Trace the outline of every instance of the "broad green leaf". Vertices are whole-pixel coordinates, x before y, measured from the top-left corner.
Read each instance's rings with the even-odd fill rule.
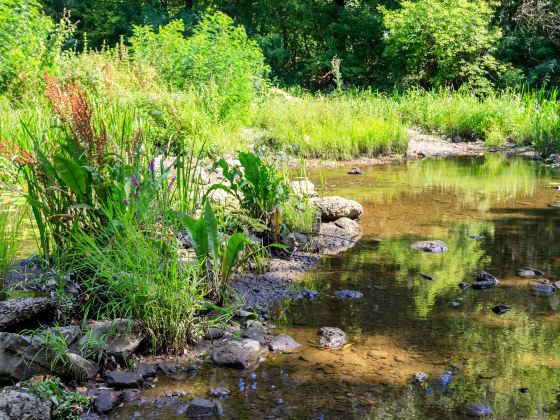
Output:
[[[88,182],[88,173],[85,169],[75,162],[57,154],[54,158],[54,165],[60,178],[66,185],[78,198],[82,198],[86,194]]]
[[[232,235],[229,240],[223,257],[222,264],[222,281],[225,282],[229,277],[237,261],[239,255],[244,249],[246,244],[251,241],[243,234],[238,232]]]

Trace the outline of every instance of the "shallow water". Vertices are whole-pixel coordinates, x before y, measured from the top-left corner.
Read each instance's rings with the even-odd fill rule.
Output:
[[[193,396],[207,397],[209,387],[226,386],[232,394],[222,401],[226,418],[462,418],[470,404],[491,405],[494,418],[557,418],[560,414],[557,400],[560,382],[560,292],[540,296],[530,288],[538,282],[516,276],[518,268],[529,266],[541,269],[552,282],[560,279],[559,209],[548,206],[560,201],[560,192],[550,187],[560,182],[559,174],[532,162],[492,155],[483,158],[434,160],[365,168],[364,176],[349,176],[342,169],[311,173],[317,185],[325,185],[327,195],[339,195],[361,201],[365,210],[361,225],[365,234],[360,244],[344,254],[325,259],[318,270],[308,274],[302,286],[322,292],[318,300],[289,302],[279,306],[274,321],[280,331],[291,335],[304,346],[293,354],[272,356],[253,372],[209,368],[179,381],[159,380],[153,389],[142,391],[141,397],[112,414],[112,418],[184,418],[184,402]],[[337,352],[316,347],[316,332],[323,326],[340,327],[348,333],[351,346]],[[481,268],[500,278],[500,285],[492,291],[459,290],[460,281],[470,282]],[[442,239],[449,245],[449,253],[436,255],[410,251],[409,244],[422,239]],[[332,296],[339,289],[360,290],[365,296],[357,300],[339,300]],[[490,309],[499,302],[512,307],[508,313],[498,317]],[[414,372],[425,372],[430,380],[422,385],[411,384]],[[189,393],[185,396],[163,400],[159,396],[176,391]],[[420,272],[433,277],[433,282],[422,278]],[[450,305],[459,299],[459,307]]]

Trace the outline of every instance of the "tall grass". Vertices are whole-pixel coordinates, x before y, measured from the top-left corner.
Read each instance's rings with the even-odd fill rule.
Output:
[[[406,128],[396,113],[379,108],[365,98],[357,96],[333,96],[333,97],[305,95],[301,98],[288,99],[273,97],[265,101],[257,108],[254,121],[256,125],[270,132],[280,147],[306,157],[339,159],[363,156],[371,157],[383,154],[400,153],[406,151],[407,141]]]
[[[13,262],[18,250],[18,234],[22,218],[15,215],[9,208],[0,209],[0,292],[4,285],[7,273]],[[2,206],[6,205],[1,202]]]

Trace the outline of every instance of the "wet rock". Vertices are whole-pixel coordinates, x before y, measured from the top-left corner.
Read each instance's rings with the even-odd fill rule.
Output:
[[[416,384],[420,384],[428,381],[428,375],[422,372],[418,372],[413,375],[413,379]]]
[[[499,284],[499,280],[495,277],[488,273],[484,271],[478,273],[475,280],[472,285],[473,289],[478,290],[485,290],[490,289],[495,287]]]
[[[107,357],[122,363],[130,357],[138,347],[143,339],[143,337],[139,332],[136,322],[123,319],[117,319],[109,321],[97,321],[89,325],[89,332],[85,334],[75,343],[69,348],[78,354],[84,347],[89,349],[81,355],[87,358],[97,358],[100,353],[104,353]],[[86,345],[93,340],[99,344],[93,347]]]
[[[462,290],[464,290],[468,288],[469,286],[470,285],[466,282],[462,282],[460,283],[459,284],[459,288]]]
[[[318,334],[321,338],[320,339],[320,344],[325,347],[334,349],[342,347],[347,341],[346,333],[340,329],[335,327],[324,327],[319,330]]]
[[[493,408],[488,405],[482,404],[473,404],[469,406],[469,411],[472,415],[480,417],[489,415],[493,413]]]
[[[204,330],[204,339],[211,340],[213,340],[221,338],[224,336],[224,330],[220,328],[216,327],[209,327]]]
[[[319,292],[317,291],[306,289],[302,289],[304,290],[298,290],[293,292],[291,296],[291,299],[296,300],[306,299],[307,300],[314,300],[319,296]]]
[[[347,233],[352,234],[357,234],[360,228],[359,227],[358,223],[354,220],[350,219],[346,217],[343,217],[333,222],[335,226],[345,230]]]
[[[258,341],[262,345],[266,346],[272,337],[272,335],[268,333],[267,329],[265,328],[263,324],[257,321],[251,321],[248,328],[243,332],[243,337],[246,338]]]
[[[448,246],[443,241],[439,240],[429,240],[427,241],[419,241],[412,244],[409,247],[413,250],[434,253],[444,253],[448,251]]]
[[[493,307],[492,310],[495,314],[500,315],[502,315],[508,312],[510,309],[511,308],[504,304],[502,304],[500,303]]]
[[[280,334],[273,337],[269,344],[269,349],[274,352],[288,352],[300,347],[300,344],[296,342],[293,338],[284,334]]]
[[[193,398],[189,403],[188,407],[186,411],[187,417],[192,418],[210,417],[215,416],[219,416],[223,415],[223,411],[220,404],[206,399],[200,398]]]
[[[519,270],[518,271],[518,275],[521,277],[528,277],[541,276],[545,274],[541,271],[530,267],[526,267]]]
[[[290,183],[290,187],[294,195],[301,197],[314,197],[317,195],[315,191],[315,187],[313,183],[306,179],[299,179]]]
[[[549,284],[540,284],[536,285],[532,285],[531,288],[534,291],[539,292],[537,293],[549,294],[553,293],[555,291],[555,287],[553,285]]]
[[[556,289],[560,289],[560,281],[557,281],[553,283],[553,285]]]
[[[142,375],[138,372],[124,371],[112,371],[107,374],[107,382],[108,386],[118,388],[138,388],[142,385],[143,381]]]
[[[161,363],[157,365],[157,370],[166,376],[174,374],[183,370],[182,366],[176,363]]]
[[[144,379],[152,378],[156,376],[157,370],[155,366],[151,364],[147,363],[139,363],[136,367],[134,371],[142,376],[143,380]]]
[[[363,175],[363,171],[360,169],[356,167],[353,167],[352,169],[347,172],[347,174],[352,175]]]
[[[210,388],[209,393],[210,396],[216,398],[224,398],[230,395],[230,391],[228,388],[220,387],[216,387],[214,388]]]
[[[241,369],[249,369],[254,367],[258,364],[261,354],[262,356],[261,346],[258,341],[250,339],[245,339],[241,341],[229,341],[223,345],[213,350],[212,355],[213,362],[219,366]]]
[[[357,219],[363,214],[363,208],[361,204],[355,201],[336,196],[331,196],[329,197],[325,197],[314,199],[313,201],[321,212],[321,219],[326,222],[335,221],[338,219],[345,217],[351,219]]]
[[[8,390],[0,393],[0,420],[41,420],[50,419],[51,417],[52,404],[50,400],[45,400],[28,393],[16,390]]]
[[[68,373],[75,378],[82,380],[91,379],[95,378],[99,371],[99,366],[95,363],[79,355],[74,353],[69,352],[66,354],[69,365]]]
[[[0,302],[0,331],[7,332],[17,332],[27,328],[32,329],[38,327],[42,323],[46,323],[50,322],[54,319],[56,308],[56,301],[52,299],[39,297],[41,298],[22,298],[12,299]]]
[[[121,403],[124,399],[124,395],[122,391],[110,390],[98,390],[94,396],[93,404],[96,412],[100,414],[108,414],[114,411]]]
[[[360,291],[346,290],[340,290],[335,292],[335,297],[345,299],[356,299],[361,298],[363,297],[363,293],[359,292]]]
[[[354,245],[361,235],[361,230],[356,222],[347,218],[342,218],[334,222],[326,223],[322,223],[318,235],[314,236],[312,240],[306,245],[306,249],[310,252],[333,255],[350,248]]]

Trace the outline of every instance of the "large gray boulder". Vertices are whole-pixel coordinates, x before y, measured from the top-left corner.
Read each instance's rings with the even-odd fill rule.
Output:
[[[48,374],[58,376],[69,376],[81,379],[91,379],[98,373],[98,366],[76,354],[67,353],[64,358],[56,362],[53,351],[38,338],[11,333],[0,333],[0,383],[13,383],[33,377],[31,376]]]
[[[355,201],[336,196],[330,196],[328,197],[316,198],[311,201],[318,207],[321,212],[321,219],[326,222],[335,221],[338,219],[345,217],[351,219],[357,219],[363,214],[363,208],[361,204]]]
[[[251,339],[245,339],[240,341],[232,340],[227,342],[223,345],[214,349],[212,353],[212,361],[219,366],[241,369],[249,369],[254,367],[258,364],[263,353],[260,343],[258,341]]]
[[[88,326],[89,331],[84,335],[70,347],[71,351],[82,354],[83,357],[95,359],[102,353],[108,358],[112,358],[120,363],[126,360],[133,354],[140,344],[144,337],[139,330],[139,325],[133,321],[122,319],[114,319],[116,320],[94,322]],[[92,342],[97,343],[95,346],[87,345]]]
[[[40,322],[46,323],[54,319],[56,308],[56,301],[52,299],[40,297],[41,298],[22,298],[12,299],[0,302],[0,331],[7,332],[18,332],[26,328],[34,328],[38,326]]]
[[[52,403],[48,400],[41,399],[31,394],[16,390],[10,390],[0,393],[0,420],[47,420],[51,418]]]

